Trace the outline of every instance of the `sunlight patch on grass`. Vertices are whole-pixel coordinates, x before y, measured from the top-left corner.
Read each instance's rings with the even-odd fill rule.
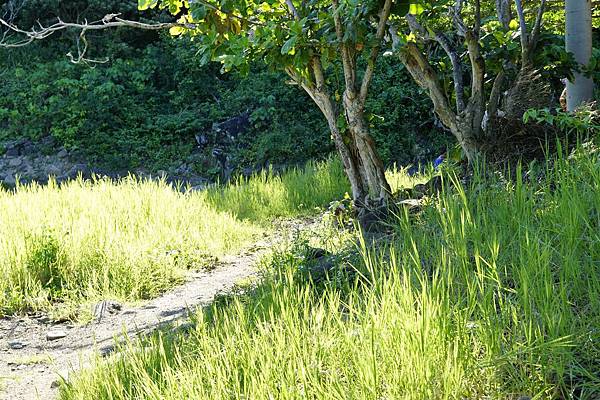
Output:
[[[181,193],[164,182],[157,182],[129,177],[116,182],[105,179],[91,181],[77,180],[59,185],[51,181],[47,186],[36,185],[18,186],[15,192],[0,189],[0,283],[0,316],[23,311],[52,310],[56,317],[71,317],[77,314],[85,314],[86,303],[103,298],[113,298],[129,301],[152,298],[181,281],[187,270],[203,268],[222,255],[236,253],[270,229],[269,222],[275,217],[294,217],[315,212],[315,207],[324,207],[337,196],[343,195],[346,183],[339,162],[311,163],[304,169],[294,169],[279,175],[263,173],[242,181],[198,192]]]

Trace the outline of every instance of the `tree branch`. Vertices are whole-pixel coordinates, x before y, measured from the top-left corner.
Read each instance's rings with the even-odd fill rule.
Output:
[[[536,19],[529,43],[530,51],[533,51],[538,42],[539,35],[541,28],[543,17],[545,10],[546,0],[541,0],[540,6],[538,10],[538,15],[537,13]]]
[[[377,58],[386,29],[386,25],[391,11],[392,0],[386,0],[380,13],[380,17],[375,38],[376,41],[374,46],[372,47],[361,85],[360,92],[360,101],[364,103],[367,96],[370,83],[371,82],[375,67],[375,62]]]
[[[520,38],[522,49],[528,48],[529,44],[528,40],[527,27],[523,9],[522,0],[515,0],[515,3],[519,20],[520,30]]]
[[[481,48],[478,40],[471,32],[467,32],[466,41],[472,71],[471,86],[471,94],[469,102],[471,107],[475,106],[479,108],[483,107],[484,99],[484,88],[485,66],[485,62],[481,54]]]
[[[479,39],[480,35],[481,21],[481,7],[480,0],[475,0],[475,7],[474,26],[473,30],[475,34],[475,36]]]
[[[415,43],[409,42],[404,47],[400,53],[400,57],[402,61],[419,86],[427,90],[434,105],[434,109],[443,123],[455,133],[457,124],[457,116],[451,109],[448,99],[439,82],[436,72],[423,55]]]
[[[509,25],[512,17],[511,15],[510,0],[496,0],[496,10],[498,19],[502,25],[504,30],[507,31],[510,29]]]
[[[418,23],[414,15],[408,14],[406,18],[412,33],[424,40],[437,41],[451,60],[453,71],[453,77],[456,99],[456,110],[458,114],[465,109],[464,92],[464,84],[462,63],[458,54],[455,48],[446,35],[440,32],[436,33],[434,38],[429,33],[422,25]]]
[[[498,111],[498,106],[500,98],[502,91],[502,87],[504,83],[506,75],[503,69],[496,76],[490,94],[487,109],[487,116],[489,121],[494,121],[495,118]]]
[[[194,28],[195,24],[172,22],[174,23],[161,23],[149,24],[140,22],[121,19],[115,14],[105,16],[102,20],[92,22],[74,23],[64,22],[59,18],[57,22],[49,26],[45,27],[38,22],[38,28],[33,28],[29,31],[21,29],[16,25],[3,19],[0,19],[0,24],[15,34],[25,36],[22,40],[14,42],[0,41],[0,47],[9,48],[26,46],[36,40],[42,40],[52,35],[57,32],[69,29],[77,29],[83,32],[94,30],[101,30],[119,27],[130,27],[138,29],[151,30],[160,30],[169,29],[173,27]]]
[[[450,7],[449,11],[453,20],[455,27],[457,31],[457,34],[464,37],[466,35],[467,29],[464,22],[462,15],[463,0],[456,0],[454,7]]]
[[[348,91],[353,95],[356,89],[356,85],[355,74],[353,66],[352,57],[348,48],[343,41],[344,33],[339,13],[339,0],[332,0],[333,10],[333,15],[336,33],[340,48],[342,59],[346,89]]]
[[[300,18],[299,14],[297,10],[292,1],[293,0],[285,0],[286,4],[290,12],[296,20],[299,20]]]

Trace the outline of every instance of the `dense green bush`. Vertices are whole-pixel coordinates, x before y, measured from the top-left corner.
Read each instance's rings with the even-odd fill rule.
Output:
[[[235,73],[221,74],[219,65],[200,66],[195,45],[187,39],[175,39],[164,33],[117,29],[87,35],[90,46],[86,58],[108,62],[72,64],[64,54],[77,52],[76,32],[67,32],[17,50],[0,49],[0,141],[20,137],[38,138],[50,134],[67,147],[79,150],[83,156],[97,166],[113,170],[124,170],[142,167],[153,171],[177,165],[197,150],[193,135],[201,133],[210,135],[212,124],[249,111],[252,125],[229,150],[232,163],[240,168],[300,163],[310,158],[323,158],[333,150],[325,120],[309,97],[299,87],[286,84],[287,78],[283,74],[270,71],[265,65],[254,65],[248,77]],[[446,146],[448,135],[433,145],[429,133],[435,131],[430,104],[396,59],[381,59],[369,105],[373,134],[385,163],[406,163],[417,158],[430,158]],[[50,23],[51,16],[60,15],[66,20],[93,20],[115,11],[127,18],[140,18],[134,3],[96,0],[68,2],[33,0],[22,10],[17,23],[24,28],[33,25],[37,19]],[[196,173],[208,173],[217,171],[209,146],[197,158]],[[159,21],[163,14],[145,15]]]

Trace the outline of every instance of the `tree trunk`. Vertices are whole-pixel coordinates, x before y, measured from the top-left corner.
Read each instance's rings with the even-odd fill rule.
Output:
[[[364,175],[361,171],[358,155],[358,150],[352,140],[345,140],[337,125],[337,114],[333,103],[329,94],[322,90],[303,84],[302,85],[303,89],[307,92],[320,109],[326,120],[335,145],[344,167],[345,172],[351,185],[352,196],[354,200],[361,200],[365,198],[366,194],[366,188]]]
[[[473,93],[466,108],[458,114],[453,110],[447,97],[442,88],[437,75],[425,57],[414,43],[408,43],[400,54],[400,59],[419,86],[428,91],[429,96],[433,103],[434,111],[442,122],[452,133],[456,138],[470,163],[478,158],[482,148],[481,124],[483,117],[482,93],[483,89],[482,76],[484,69],[482,61],[477,58],[477,69],[473,71]]]
[[[590,0],[566,0],[565,5],[566,29],[566,51],[574,54],[577,63],[584,66],[588,64],[591,56],[592,48],[592,33],[591,4]],[[575,78],[573,82],[567,82],[567,111],[573,111],[581,104],[591,100],[593,95],[593,81],[580,73],[575,73]]]
[[[391,189],[385,176],[385,168],[375,149],[375,144],[369,133],[367,125],[364,116],[363,104],[360,98],[354,93],[347,90],[344,94],[343,100],[349,131],[357,149],[360,160],[360,170],[365,179],[365,185],[369,199],[376,200],[386,203],[391,195]],[[360,200],[368,200],[364,198]]]

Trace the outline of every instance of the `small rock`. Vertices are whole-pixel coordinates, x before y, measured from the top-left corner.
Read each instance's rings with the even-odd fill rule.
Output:
[[[23,155],[29,155],[35,152],[36,151],[36,147],[33,143],[29,142],[22,144],[21,153]]]
[[[45,146],[54,146],[56,142],[56,141],[53,136],[48,135],[48,136],[43,137],[40,141],[41,144]]]
[[[64,371],[57,374],[60,375],[51,383],[50,387],[53,388],[57,388],[61,386],[64,382],[68,381],[69,376],[69,372],[68,371]]]
[[[14,167],[20,166],[21,165],[23,161],[21,158],[17,157],[9,160],[9,166]]]
[[[5,154],[8,157],[15,157],[19,155],[19,151],[17,147],[9,147],[11,148],[7,148]]]
[[[13,340],[14,341],[9,341],[8,344],[9,348],[14,349],[21,349],[25,347],[27,345],[24,343],[19,341]]]
[[[5,184],[9,186],[15,186],[16,184],[16,180],[14,176],[12,175],[7,175],[3,180],[4,184]]]
[[[65,148],[63,148],[57,153],[57,157],[61,158],[65,158],[67,157],[69,153],[68,152]]]
[[[62,172],[62,170],[58,166],[51,164],[52,165],[48,165],[45,170],[45,175],[48,176],[55,176],[53,177],[60,176]]]
[[[105,300],[96,304],[94,308],[94,315],[96,319],[100,320],[106,313],[111,314],[116,314],[122,310],[122,304],[112,300]]]
[[[199,185],[193,186],[188,189],[187,191],[189,192],[193,192],[202,191],[206,189],[208,187],[205,185],[201,184]]]
[[[46,337],[48,341],[51,341],[63,338],[67,336],[67,334],[65,331],[56,329],[57,330],[52,330],[48,331]]]
[[[83,164],[75,164],[67,173],[66,175],[71,178],[75,178],[81,173],[82,175],[86,175],[89,171],[87,165]]]

